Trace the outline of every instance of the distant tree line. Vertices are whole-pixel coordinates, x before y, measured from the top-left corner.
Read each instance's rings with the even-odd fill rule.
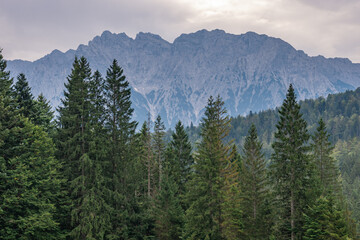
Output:
[[[274,120],[263,119],[259,122],[269,127],[270,161],[264,155],[263,146],[264,128],[259,139],[255,121],[241,131],[246,133],[242,144],[237,146],[232,139],[234,120],[228,116],[221,97],[210,97],[198,132],[200,137],[194,150],[188,134],[182,123],[178,122],[168,142],[165,141],[166,131],[160,116],[152,123],[149,118],[136,132],[138,123],[132,120],[133,110],[130,99],[131,93],[129,84],[116,60],[110,65],[104,78],[98,71],[92,72],[85,57],[75,58],[66,86],[56,121],[48,101],[41,95],[35,100],[24,74],[20,74],[15,84],[6,68],[6,62],[0,52],[0,239],[195,239],[213,240],[226,239],[356,239],[356,225],[350,214],[350,209],[356,209],[354,202],[355,195],[343,194],[342,178],[334,156],[347,155],[344,149],[355,148],[354,156],[359,156],[355,143],[342,142],[336,145],[334,152],[324,120],[319,117],[314,131],[311,135],[291,84],[286,97]],[[351,177],[360,174],[353,166],[360,162],[355,157],[341,165],[347,174],[343,178],[349,180],[344,188],[352,188]]]

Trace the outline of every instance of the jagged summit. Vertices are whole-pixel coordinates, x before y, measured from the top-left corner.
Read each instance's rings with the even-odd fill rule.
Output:
[[[220,94],[223,98],[229,113],[234,116],[240,114],[246,114],[250,111],[255,112],[280,105],[285,95],[289,84],[293,83],[299,99],[312,98],[355,88],[360,86],[360,64],[353,64],[348,59],[338,58],[327,59],[321,56],[310,57],[301,50],[297,50],[288,43],[278,38],[252,32],[248,32],[240,35],[231,34],[219,29],[209,31],[204,29],[194,33],[182,34],[171,43],[155,34],[139,32],[134,39],[123,33],[112,33],[106,30],[100,35],[95,37],[86,45],[81,45],[75,50],[69,50],[64,53],[57,50],[34,62],[16,61],[8,61],[8,67],[14,77],[21,72],[25,73],[35,94],[44,93],[54,106],[59,105],[65,82],[75,56],[86,56],[93,70],[98,70],[104,75],[113,59],[117,59],[133,89],[132,99],[135,110],[135,119],[141,122],[146,120],[148,111],[154,117],[159,113],[167,125],[172,127],[180,118],[186,125],[192,122],[196,124],[200,121],[209,96]]]

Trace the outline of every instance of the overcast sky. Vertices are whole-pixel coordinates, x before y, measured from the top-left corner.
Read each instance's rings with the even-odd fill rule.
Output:
[[[355,0],[0,0],[0,46],[6,59],[16,59],[35,60],[56,49],[63,51],[70,49],[76,49],[79,44],[87,44],[89,40],[107,30],[116,33],[124,32],[132,38],[139,32],[151,32],[159,35],[171,42],[182,33],[188,33],[197,31],[201,29],[222,29],[229,33],[239,34],[251,31],[283,39],[296,48],[303,50],[311,56],[322,55],[326,57],[346,57],[355,62],[360,63],[360,0]]]

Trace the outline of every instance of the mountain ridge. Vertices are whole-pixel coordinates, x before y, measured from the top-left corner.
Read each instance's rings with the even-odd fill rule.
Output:
[[[218,94],[223,97],[230,115],[234,116],[272,108],[281,104],[289,84],[293,84],[300,99],[313,98],[356,88],[360,86],[360,64],[353,63],[347,58],[327,58],[320,56],[311,57],[301,50],[297,50],[288,43],[280,39],[253,32],[237,35],[217,29],[212,31],[202,30],[188,34],[182,34],[171,43],[155,34],[139,32],[133,39],[124,33],[113,33],[106,31],[90,40],[87,45],[80,44],[77,49],[71,49],[64,52],[56,50],[33,62],[18,60],[8,61],[8,67],[14,77],[24,71],[36,96],[42,91],[55,107],[59,105],[64,83],[71,70],[71,66],[75,56],[85,56],[88,60],[92,69],[100,71],[103,75],[113,59],[117,59],[132,88],[132,99],[135,110],[135,119],[141,122],[147,119],[147,112],[151,113],[153,120],[159,113],[167,126],[174,126],[177,121],[181,120],[188,125],[192,122],[197,125],[201,118],[209,96]]]

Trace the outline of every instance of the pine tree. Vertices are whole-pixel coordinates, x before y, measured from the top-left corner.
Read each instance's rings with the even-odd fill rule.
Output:
[[[205,116],[202,121],[201,135],[202,139],[198,147],[198,151],[195,156],[194,173],[187,187],[187,200],[190,206],[186,213],[186,220],[184,237],[188,239],[232,239],[240,234],[240,227],[238,222],[239,216],[234,219],[230,212],[234,211],[233,206],[237,206],[238,198],[238,188],[236,180],[238,176],[234,170],[238,168],[230,162],[234,156],[230,156],[230,144],[224,142],[224,138],[228,135],[229,129],[229,117],[225,115],[227,111],[223,108],[224,103],[219,96],[216,100],[210,97],[206,109]],[[228,201],[231,200],[233,205]],[[228,209],[231,205],[232,209]]]
[[[97,138],[102,136],[93,120],[101,113],[97,113],[93,101],[93,96],[94,92],[91,86],[91,70],[86,59],[83,57],[79,59],[75,58],[72,71],[68,78],[68,83],[65,85],[66,89],[62,103],[64,105],[59,108],[59,122],[60,126],[58,139],[60,144],[59,146],[60,158],[64,161],[65,170],[69,183],[69,192],[71,196],[72,203],[71,216],[71,230],[70,235],[76,239],[103,239],[109,227],[109,213],[105,199],[105,195],[103,191],[104,183],[101,151],[97,143],[102,142]]]
[[[262,152],[262,145],[258,139],[256,127],[252,124],[246,137],[243,149],[244,154],[242,158],[243,160],[243,164],[241,174],[242,195],[244,200],[242,206],[244,216],[244,234],[250,239],[266,239],[269,235],[269,227],[266,227],[269,223],[265,221],[266,217],[264,214],[266,207],[266,201],[269,196],[269,185],[267,177],[266,161]]]
[[[26,78],[24,74],[20,73],[17,78],[17,82],[16,82],[14,87],[15,91],[14,90],[15,98],[17,103],[17,107],[19,108],[21,114],[25,117],[32,119],[34,116],[35,111],[34,107],[35,103],[34,102],[34,98],[31,92],[31,88],[29,86]]]
[[[304,214],[304,226],[303,224],[304,233],[303,240],[327,240],[331,239],[338,240],[350,240],[346,222],[346,219],[344,218],[344,214],[338,207],[335,202],[333,198],[329,197],[320,196],[316,201],[313,206],[308,209],[306,214]]]
[[[107,71],[104,88],[105,90],[105,102],[106,106],[105,123],[110,139],[110,148],[108,154],[108,158],[110,163],[108,171],[110,180],[109,188],[112,192],[110,202],[113,212],[111,221],[113,225],[112,231],[107,237],[111,239],[127,239],[128,235],[129,221],[128,222],[129,203],[125,200],[132,197],[127,195],[128,191],[127,186],[129,165],[131,160],[130,145],[135,132],[136,122],[131,121],[133,111],[130,100],[131,92],[129,85],[123,73],[123,69],[119,66],[117,61],[114,59],[112,64]]]
[[[325,122],[321,118],[318,124],[317,130],[312,138],[314,143],[312,145],[313,155],[319,176],[323,194],[334,194],[341,198],[341,194],[342,196],[341,183],[339,182],[340,176],[339,169],[334,159],[331,155],[333,148],[328,140],[330,136],[326,129]]]
[[[278,204],[277,208],[278,212],[278,232],[277,239],[301,239],[302,233],[303,213],[307,206],[311,201],[312,194],[314,189],[312,185],[314,181],[312,170],[312,163],[308,153],[309,149],[308,142],[310,136],[307,131],[307,125],[300,112],[300,107],[296,100],[294,89],[292,85],[290,85],[285,99],[279,111],[280,119],[276,126],[277,130],[275,134],[275,140],[273,144],[274,153],[272,154],[271,175]]]

